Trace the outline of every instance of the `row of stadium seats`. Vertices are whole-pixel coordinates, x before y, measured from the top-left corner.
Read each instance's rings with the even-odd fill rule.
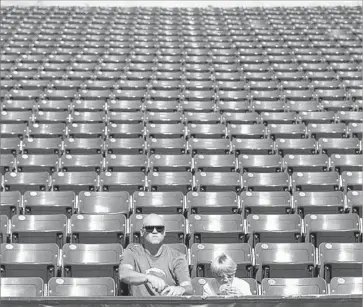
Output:
[[[67,296],[65,297],[79,296],[89,297],[96,296],[100,297],[111,296],[115,296],[116,291],[116,287],[114,279],[110,277],[81,278],[73,277],[52,277],[47,284],[40,278],[35,277],[15,278],[3,278],[1,280],[1,292],[3,297],[39,297],[43,296],[58,297]],[[362,277],[333,277],[328,284],[323,278],[266,278],[262,280],[261,285],[257,284],[255,280],[248,278],[242,278],[249,284],[252,295],[275,296],[294,296],[323,295],[327,294],[336,295],[353,295],[362,293]],[[203,295],[203,287],[211,278],[195,277],[192,282],[194,292],[193,295]]]
[[[237,264],[236,276],[244,278],[255,278],[259,283],[264,278],[304,278],[321,277],[329,282],[334,277],[360,277],[363,255],[363,243],[321,243],[316,251],[313,244],[307,243],[257,243],[253,249],[248,243],[196,243],[191,246],[189,254],[184,244],[170,244],[189,258],[191,277],[211,277],[210,264],[218,253],[225,252],[231,256]],[[41,277],[45,282],[54,277],[113,277],[118,287],[118,268],[123,250],[122,245],[117,243],[91,244],[64,244],[61,251],[56,243],[23,244],[19,243],[1,243],[0,248],[0,254],[2,258],[1,269],[1,277]]]
[[[165,214],[179,214],[187,216],[186,214],[205,214],[209,215],[242,214],[246,217],[251,214],[272,214],[277,215],[295,213],[299,214],[302,218],[307,214],[322,214],[355,213],[362,217],[362,201],[363,191],[349,191],[345,193],[338,191],[330,192],[296,192],[292,195],[288,192],[257,192],[243,191],[239,196],[234,192],[188,192],[185,199],[181,192],[135,192],[131,198],[129,193],[124,191],[118,192],[97,192],[81,191],[78,196],[72,191],[45,192],[33,191],[27,191],[22,195],[18,190],[9,192],[0,192],[1,214],[11,217],[17,214],[35,215],[44,214],[64,214],[70,218],[72,214],[93,215],[102,214],[123,214],[128,217],[131,213],[142,214],[152,213]]]
[[[265,173],[247,172],[242,175],[237,172],[218,172],[214,171],[193,173],[186,171],[151,172],[146,176],[144,172],[136,171],[109,171],[97,173],[92,171],[78,171],[56,172],[51,175],[47,172],[41,170],[37,172],[7,172],[1,176],[2,183],[1,190],[10,191],[24,191],[28,190],[41,191],[74,191],[78,193],[83,190],[95,191],[99,190],[106,191],[127,191],[131,193],[135,191],[182,191],[185,195],[189,191],[213,192],[222,191],[264,191],[339,191],[362,190],[363,179],[361,171],[350,171],[339,173],[335,171],[326,172],[322,171],[310,172],[294,172],[291,176],[285,172],[269,172]]]
[[[205,214],[189,214],[187,221],[182,214],[163,214],[166,225],[166,243],[181,243],[191,247],[195,243],[249,243],[254,249],[258,243],[293,243],[310,242],[317,248],[322,242],[339,243],[356,243],[362,241],[361,221],[358,215],[354,214],[305,214],[304,219],[296,214],[249,214],[244,222],[242,215],[236,214],[209,215]],[[1,242],[11,243],[57,243],[60,247],[67,242],[84,244],[119,243],[125,246],[130,242],[135,243],[140,243],[140,232],[144,215],[138,214],[132,214],[128,220],[121,212],[117,214],[104,214],[92,215],[73,214],[67,222],[67,216],[63,214],[37,215],[14,215],[10,221],[6,215],[0,215]]]

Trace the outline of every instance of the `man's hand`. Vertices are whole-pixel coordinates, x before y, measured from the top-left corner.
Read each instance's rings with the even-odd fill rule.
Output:
[[[221,286],[220,290],[222,295],[233,296],[241,296],[241,292],[235,287],[229,284],[224,284],[226,285]]]
[[[162,291],[161,295],[170,296],[180,296],[184,294],[185,290],[185,288],[180,286],[168,286]]]
[[[158,292],[160,292],[164,290],[166,286],[166,284],[164,280],[158,277],[151,275],[147,275],[147,282],[150,283],[153,288]]]

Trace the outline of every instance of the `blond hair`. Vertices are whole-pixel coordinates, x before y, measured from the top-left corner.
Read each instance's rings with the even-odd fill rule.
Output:
[[[213,276],[217,277],[222,275],[223,274],[233,274],[235,273],[237,269],[237,265],[233,260],[231,257],[224,253],[222,253],[214,259],[211,263],[211,271],[213,275]]]

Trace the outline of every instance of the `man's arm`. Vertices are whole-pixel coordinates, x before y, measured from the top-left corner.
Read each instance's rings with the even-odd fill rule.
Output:
[[[144,284],[148,282],[149,282],[148,277],[146,274],[144,274],[134,271],[131,265],[127,264],[120,264],[119,269],[120,281],[125,283],[129,285],[137,285]]]
[[[183,294],[184,295],[191,295],[193,294],[193,290],[189,273],[188,263],[184,256],[182,256],[175,259],[174,266],[174,271],[178,286],[183,287],[185,290]]]

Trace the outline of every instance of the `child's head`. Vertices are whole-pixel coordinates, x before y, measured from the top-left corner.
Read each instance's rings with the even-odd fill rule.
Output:
[[[227,283],[232,283],[234,277],[237,269],[237,265],[233,260],[231,257],[224,253],[222,253],[213,260],[211,264],[211,271],[213,275],[218,281],[218,282],[222,284]]]

